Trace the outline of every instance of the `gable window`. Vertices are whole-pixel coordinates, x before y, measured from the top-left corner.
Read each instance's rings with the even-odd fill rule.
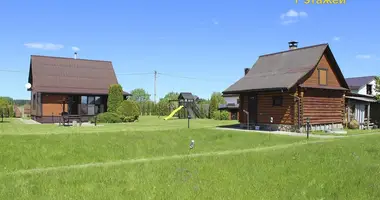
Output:
[[[372,85],[371,84],[367,84],[366,87],[366,89],[367,93],[366,91],[367,95],[372,95]]]
[[[318,69],[318,79],[319,85],[327,85],[327,69]]]
[[[272,99],[272,105],[275,106],[282,106],[283,102],[283,97],[281,96],[273,96]]]

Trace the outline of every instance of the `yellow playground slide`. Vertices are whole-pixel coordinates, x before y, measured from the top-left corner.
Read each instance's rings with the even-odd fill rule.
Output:
[[[176,112],[177,112],[185,106],[181,106],[179,107],[173,111],[172,112],[169,116],[165,117],[164,120],[167,120],[173,117]]]

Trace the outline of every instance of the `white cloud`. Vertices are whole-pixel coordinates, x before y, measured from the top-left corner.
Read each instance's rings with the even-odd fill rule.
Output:
[[[46,43],[25,43],[24,46],[28,48],[42,49],[45,50],[58,50],[64,48],[64,45],[60,44]]]
[[[305,12],[301,11],[300,13],[299,11],[299,16],[302,17],[307,17],[309,15]]]
[[[302,11],[298,12],[292,9],[291,9],[285,13],[281,14],[280,16],[281,22],[283,25],[287,25],[289,24],[298,22],[301,18],[305,18],[309,15],[306,12]]]
[[[219,23],[217,20],[213,19],[212,22],[214,25],[218,25]]]
[[[76,52],[80,50],[81,49],[75,46],[74,47],[73,45],[72,50]]]
[[[360,54],[355,56],[357,57],[355,58],[360,59],[370,59],[373,57],[371,55],[365,54]]]
[[[334,39],[332,40],[336,41],[340,41],[341,38],[337,36],[336,36],[332,38]]]

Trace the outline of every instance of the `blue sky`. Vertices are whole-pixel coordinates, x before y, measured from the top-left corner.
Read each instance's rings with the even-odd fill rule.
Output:
[[[27,80],[30,55],[40,55],[73,57],[72,47],[79,47],[78,56],[82,58],[112,61],[120,83],[127,92],[135,88],[143,88],[153,95],[154,87],[153,74],[137,75],[124,75],[131,73],[151,73],[155,70],[161,73],[157,80],[157,96],[162,97],[169,91],[188,91],[207,99],[213,91],[222,91],[243,75],[244,68],[252,66],[259,55],[286,50],[288,40],[298,40],[300,47],[328,42],[343,72],[346,77],[380,74],[380,42],[379,37],[380,1],[371,0],[363,1],[346,0],[345,5],[323,5],[295,3],[295,0],[261,1],[257,0],[237,1],[194,0],[190,1],[152,0],[126,1],[43,1],[39,0],[27,1],[0,1],[0,70],[13,70],[21,72],[8,72],[0,71],[0,96],[10,96],[14,98],[29,98],[30,94],[23,88]],[[187,79],[182,77],[192,77],[198,79]]]

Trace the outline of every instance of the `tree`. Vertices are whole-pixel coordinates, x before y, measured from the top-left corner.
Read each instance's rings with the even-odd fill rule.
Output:
[[[164,97],[163,99],[168,101],[171,100],[177,100],[179,95],[179,93],[177,92],[172,92],[174,91],[167,93]]]
[[[136,101],[137,102],[145,102],[150,100],[150,96],[152,96],[142,88],[139,88],[132,90],[131,93],[132,96],[128,99]]]
[[[2,115],[10,117],[14,117],[14,110],[13,99],[9,97],[0,97],[0,115]]]
[[[156,104],[157,108],[157,112],[156,114],[160,116],[165,116],[170,114],[169,105],[169,104],[168,100],[163,99],[159,99],[161,100]]]
[[[121,85],[117,84],[112,84],[114,85],[110,85],[109,90],[107,105],[107,112],[116,112],[118,108],[123,101],[123,91]]]
[[[123,121],[130,122],[137,120],[140,114],[140,109],[138,103],[132,100],[124,100],[120,105],[117,110],[117,113],[121,116],[123,117]]]
[[[215,112],[216,110],[217,112],[220,104],[225,104],[225,101],[221,93],[219,92],[214,92],[211,97],[209,111],[210,116],[208,117],[213,118],[213,116]]]
[[[380,100],[380,76],[378,76],[374,79],[376,79],[376,83],[375,90],[377,93],[376,97],[379,102]]]

